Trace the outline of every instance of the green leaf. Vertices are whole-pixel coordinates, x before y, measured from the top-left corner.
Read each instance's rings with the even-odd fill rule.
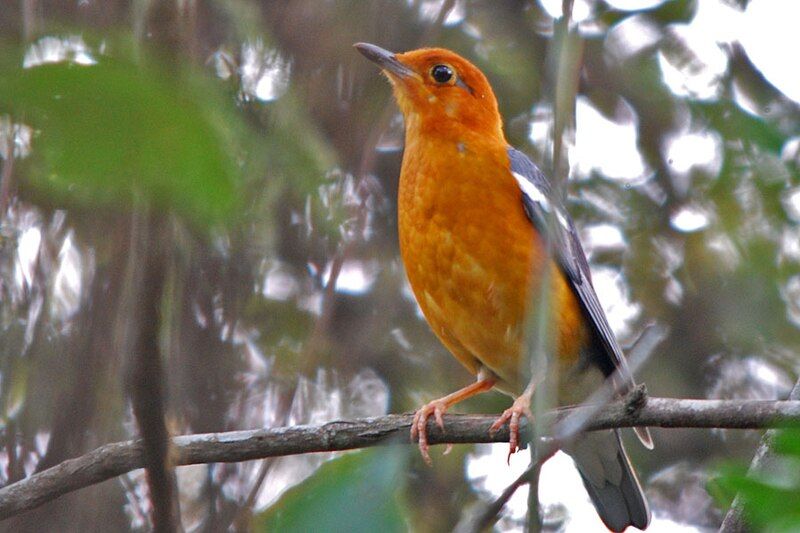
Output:
[[[397,447],[381,447],[375,449],[351,453],[322,465],[313,476],[285,493],[278,502],[256,518],[255,531],[305,532],[310,531],[343,532],[404,531],[408,529],[403,517],[407,515],[400,499],[404,483],[405,449]]]
[[[759,146],[771,152],[779,154],[786,139],[774,125],[760,118],[750,115],[743,111],[734,104],[726,101],[713,102],[691,101],[689,105],[694,114],[705,119],[713,129],[718,131],[728,140],[733,139],[737,140],[742,139]]]
[[[624,20],[631,16],[639,14],[645,14],[655,20],[661,25],[676,23],[687,23],[695,16],[697,9],[697,4],[696,0],[670,0],[652,8],[633,10],[620,10],[608,7],[607,4],[600,4],[601,13],[600,11],[599,19],[609,27]]]
[[[772,450],[776,454],[766,472],[748,477],[745,467],[728,465],[719,470],[719,475],[709,482],[709,491],[721,506],[728,506],[737,494],[742,499],[745,515],[752,525],[761,530],[787,532],[800,530],[800,478],[793,474],[798,471],[798,457],[800,450],[800,431],[796,429],[779,432],[773,441]]]
[[[195,223],[205,226],[225,221],[237,208],[237,169],[225,144],[225,125],[219,119],[221,102],[207,86],[204,93],[192,89],[194,83],[141,62],[136,64],[119,59],[101,56],[93,66],[64,62],[6,72],[0,80],[0,113],[9,113],[15,122],[27,124],[36,130],[28,182],[37,194],[66,207],[101,208],[128,208],[141,197],[159,208],[179,212]]]
[[[777,453],[789,456],[800,457],[800,428],[790,428],[792,429],[781,430],[776,436],[773,442],[773,450]]]
[[[726,489],[738,494],[744,500],[744,510],[747,517],[755,525],[761,528],[768,528],[773,531],[796,531],[800,524],[800,492],[795,488],[782,488],[742,475],[738,475],[717,480]]]
[[[698,4],[697,0],[670,0],[650,10],[644,10],[662,25],[680,23],[687,23],[694,18],[698,8]]]

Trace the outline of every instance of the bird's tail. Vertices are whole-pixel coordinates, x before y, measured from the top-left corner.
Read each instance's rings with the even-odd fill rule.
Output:
[[[618,429],[589,433],[579,439],[565,450],[574,460],[593,503],[601,519],[611,531],[622,532],[630,525],[644,530],[649,524],[651,515],[645,496],[623,446]]]

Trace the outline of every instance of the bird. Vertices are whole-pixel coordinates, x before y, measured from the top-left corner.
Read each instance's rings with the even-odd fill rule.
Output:
[[[497,100],[486,76],[468,60],[445,48],[424,48],[396,54],[370,43],[355,43],[356,50],[379,67],[390,83],[405,124],[405,141],[398,190],[398,225],[400,253],[410,286],[429,326],[448,350],[476,379],[473,383],[421,407],[414,416],[410,432],[426,462],[430,463],[427,425],[430,417],[444,429],[443,413],[454,404],[494,388],[515,398],[492,426],[492,432],[509,423],[511,454],[518,449],[520,417],[532,418],[530,405],[534,389],[552,374],[558,378],[556,397],[560,406],[580,403],[611,378],[619,395],[637,386],[593,286],[590,269],[573,221],[550,180],[533,161],[506,141]],[[651,517],[648,503],[616,429],[585,433],[564,449],[573,458],[592,502],[605,525],[612,531],[623,531],[629,526],[646,529]],[[545,319],[552,357],[545,371],[530,372],[524,353],[532,288],[542,286],[549,306]],[[652,441],[646,428],[635,428],[644,445],[652,449]]]

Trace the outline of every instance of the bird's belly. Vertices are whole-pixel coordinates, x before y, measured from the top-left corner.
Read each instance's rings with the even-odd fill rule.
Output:
[[[529,377],[528,362],[522,357],[528,306],[534,282],[538,287],[547,266],[550,304],[547,317],[555,334],[549,351],[563,364],[574,366],[584,337],[583,324],[576,300],[561,272],[543,252],[543,243],[526,219],[518,220],[514,217],[525,217],[520,203],[508,207],[519,211],[488,219],[466,215],[457,219],[448,218],[441,208],[434,217],[400,217],[401,248],[410,283],[422,310],[433,330],[459,361],[475,374],[481,366],[487,367],[502,380],[499,389],[513,393],[521,391]]]

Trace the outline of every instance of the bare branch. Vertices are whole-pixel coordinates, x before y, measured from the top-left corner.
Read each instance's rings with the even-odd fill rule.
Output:
[[[335,422],[314,426],[302,426],[179,436],[172,439],[173,463],[179,465],[245,461],[280,456],[319,452],[339,451],[407,441],[413,415],[404,414]],[[800,421],[800,401],[722,400],[690,400],[651,398],[641,408],[632,411],[628,402],[619,402],[601,407],[585,406],[557,410],[546,414],[547,424],[555,424],[569,415],[588,409],[594,411],[584,429],[595,430],[632,426],[756,429],[797,425]],[[0,519],[4,519],[39,506],[64,494],[107,480],[143,466],[142,445],[138,440],[104,445],[83,456],[69,460],[0,489]],[[489,429],[497,415],[446,415],[444,432],[432,421],[429,427],[430,444],[508,442],[507,427],[490,436]],[[523,423],[523,432],[527,433],[528,425]]]

